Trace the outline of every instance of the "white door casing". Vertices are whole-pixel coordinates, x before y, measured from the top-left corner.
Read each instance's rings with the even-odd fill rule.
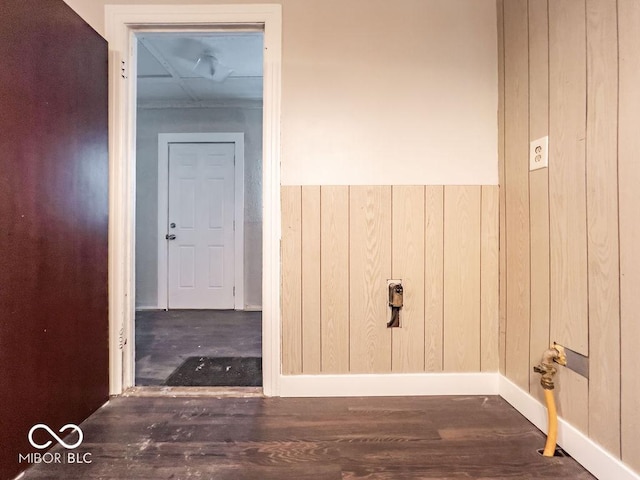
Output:
[[[168,243],[168,307],[184,309],[234,309],[234,143],[171,143],[169,147],[169,205],[165,238]]]
[[[110,192],[109,239],[109,323],[110,336],[109,385],[110,394],[117,395],[134,385],[135,357],[135,196],[136,52],[135,33],[139,31],[162,31],[170,30],[211,31],[231,25],[253,25],[264,30],[263,145],[263,264],[262,268],[263,330],[263,389],[266,396],[278,396],[281,375],[280,260],[281,215],[280,202],[280,143],[282,28],[282,6],[278,4],[186,5],[105,5],[106,37],[109,43],[110,75],[109,118]]]

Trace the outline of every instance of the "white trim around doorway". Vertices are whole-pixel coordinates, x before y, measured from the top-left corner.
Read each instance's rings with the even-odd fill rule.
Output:
[[[117,395],[134,386],[135,358],[134,313],[135,309],[135,175],[136,77],[136,49],[135,34],[140,31],[217,31],[230,25],[253,26],[264,30],[263,145],[263,261],[262,269],[263,337],[263,389],[266,396],[279,396],[280,362],[280,221],[280,141],[282,18],[281,5],[268,4],[206,5],[105,5],[106,36],[109,43],[109,134],[110,159],[109,222],[109,322],[110,340],[109,387],[111,395]]]
[[[168,247],[165,238],[167,230],[168,194],[168,169],[169,159],[168,152],[170,143],[233,143],[235,156],[234,163],[234,219],[235,223],[234,236],[234,283],[235,287],[234,304],[235,310],[245,310],[244,299],[244,133],[159,133],[158,138],[158,232],[157,305],[158,309],[168,309],[167,281],[168,283],[167,253]]]

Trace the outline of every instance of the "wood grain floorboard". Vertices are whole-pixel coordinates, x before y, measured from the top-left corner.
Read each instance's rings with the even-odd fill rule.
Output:
[[[162,385],[169,375],[189,357],[197,356],[220,357],[262,357],[261,312],[222,310],[147,310],[136,312],[136,386],[155,386]]]
[[[544,445],[544,436],[506,402],[497,396],[460,397],[342,398],[287,399],[279,398],[159,398],[119,397],[112,400],[82,424],[85,441],[75,452],[91,454],[92,464],[38,464],[26,472],[24,479],[186,479],[192,478],[248,480],[293,479],[476,479],[517,478],[538,479],[553,478],[590,479],[594,478],[571,458],[543,458],[535,451]]]

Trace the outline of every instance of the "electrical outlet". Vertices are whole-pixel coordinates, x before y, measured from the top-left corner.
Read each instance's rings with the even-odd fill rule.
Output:
[[[530,171],[536,170],[542,168],[548,167],[548,136],[546,136],[533,141],[530,144]]]

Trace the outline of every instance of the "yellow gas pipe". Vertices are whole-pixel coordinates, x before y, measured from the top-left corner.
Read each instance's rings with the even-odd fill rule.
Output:
[[[566,365],[566,358],[564,348],[554,343],[551,348],[547,350],[543,353],[541,363],[533,368],[534,371],[541,374],[541,384],[544,390],[545,399],[548,412],[548,430],[547,439],[543,453],[544,457],[553,457],[555,453],[557,438],[557,412],[553,392],[554,386],[553,377],[557,371],[553,363],[554,361],[561,365]]]
[[[545,399],[548,411],[548,430],[547,439],[543,453],[543,456],[548,457],[554,457],[557,440],[557,414],[553,390],[549,390],[545,389],[544,391]]]

